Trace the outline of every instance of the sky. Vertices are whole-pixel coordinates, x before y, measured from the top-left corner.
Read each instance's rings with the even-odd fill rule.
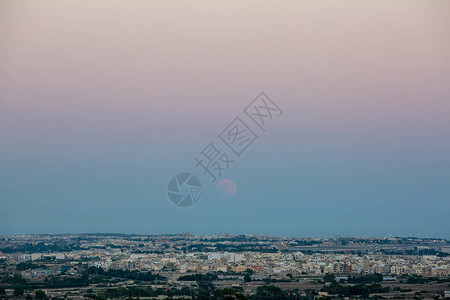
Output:
[[[334,235],[450,237],[450,1],[198,1],[58,1],[0,1],[0,234],[109,232],[153,234],[187,232],[198,234],[262,234],[305,237],[330,237]],[[238,116],[259,136],[220,178],[235,182],[237,188],[234,196],[223,196],[203,170],[195,165],[194,158]],[[194,206],[182,209],[172,204],[166,195],[169,179],[181,172],[193,173],[202,183],[201,199]],[[284,112],[272,120],[264,133],[244,114],[243,109],[263,90]],[[216,142],[233,157],[225,145]]]

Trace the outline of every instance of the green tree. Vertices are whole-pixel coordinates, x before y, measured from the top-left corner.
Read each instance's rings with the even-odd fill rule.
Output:
[[[34,264],[31,262],[22,262],[18,264],[17,263],[16,268],[17,270],[21,270],[21,271],[29,269],[38,268],[41,266]]]
[[[235,297],[236,291],[234,289],[230,288],[225,288],[219,291],[219,298],[225,300],[231,299],[235,299]]]
[[[334,282],[335,280],[335,276],[332,274],[326,274],[323,279],[325,282]]]
[[[37,299],[41,299],[41,300],[46,298],[46,296],[45,292],[44,292],[41,290],[37,290],[35,293]]]
[[[23,295],[24,293],[24,289],[22,288],[15,288],[13,294],[14,292],[14,296],[19,297]]]
[[[269,299],[278,299],[282,298],[283,294],[281,289],[278,287],[271,285],[264,285],[259,287],[258,286],[256,296],[260,298]]]

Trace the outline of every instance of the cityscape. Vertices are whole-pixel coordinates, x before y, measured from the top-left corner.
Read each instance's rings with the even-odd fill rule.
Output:
[[[450,289],[450,242],[444,239],[408,237],[361,237],[303,238],[244,235],[194,235],[184,233],[165,235],[93,234],[25,235],[0,236],[0,298],[9,299],[206,299],[322,299],[345,298],[397,299],[444,299]]]
[[[0,0],[0,300],[288,300],[387,299],[450,300],[450,0],[245,0]]]

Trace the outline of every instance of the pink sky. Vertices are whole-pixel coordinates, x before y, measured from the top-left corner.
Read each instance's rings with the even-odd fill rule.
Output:
[[[435,195],[435,207],[439,207],[450,193],[440,185],[449,173],[450,83],[450,1],[220,1],[45,1],[0,1],[0,165],[9,165],[2,170],[4,189],[11,215],[3,226],[12,227],[21,208],[48,198],[45,194],[20,198],[21,192],[13,189],[14,183],[40,181],[43,189],[64,177],[26,169],[22,164],[33,163],[38,170],[53,170],[48,166],[62,166],[67,162],[86,168],[80,171],[80,182],[98,171],[88,169],[103,159],[126,168],[133,159],[144,161],[136,164],[136,169],[148,162],[155,171],[162,172],[161,164],[167,165],[168,174],[151,173],[156,177],[168,178],[179,163],[192,164],[192,156],[220,132],[259,92],[264,91],[286,111],[282,119],[271,128],[251,157],[237,169],[265,175],[251,158],[262,157],[294,174],[301,174],[304,164],[297,155],[301,152],[320,182],[332,174],[349,172],[355,176],[354,190],[368,182],[389,178],[410,191],[420,182],[430,180],[428,195]],[[79,196],[88,199],[85,193],[87,184],[78,189]],[[245,193],[242,182],[232,178],[238,185],[238,193]],[[354,175],[356,165],[369,175]],[[165,180],[161,185],[158,197],[164,194]],[[423,208],[417,207],[416,213],[418,218]],[[390,193],[379,197],[387,200]],[[276,180],[287,179],[278,174]],[[322,166],[313,164],[315,158]]]

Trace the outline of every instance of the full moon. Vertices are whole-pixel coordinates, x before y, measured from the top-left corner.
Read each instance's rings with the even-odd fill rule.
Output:
[[[221,179],[216,185],[218,191],[222,196],[231,197],[235,194],[237,190],[237,186],[236,185],[232,180],[228,179]]]

